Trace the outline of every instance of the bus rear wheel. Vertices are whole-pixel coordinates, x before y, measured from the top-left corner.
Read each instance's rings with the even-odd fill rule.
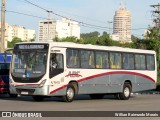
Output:
[[[68,86],[67,89],[66,94],[67,95],[63,96],[64,101],[67,102],[72,102],[74,100],[75,94],[75,89],[73,85],[72,84]]]
[[[125,83],[123,87],[123,89],[122,93],[119,94],[119,99],[122,100],[128,100],[130,98],[131,92],[131,85],[129,83]]]

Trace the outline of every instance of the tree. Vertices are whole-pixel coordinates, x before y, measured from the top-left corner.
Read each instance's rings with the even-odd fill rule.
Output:
[[[158,43],[159,44],[158,32],[159,34],[159,28],[149,28],[145,37],[146,39],[145,40],[146,44],[146,48],[149,50],[155,50],[158,54],[159,47]]]
[[[101,34],[100,33],[96,31],[94,32],[87,33],[83,33],[79,36],[83,39],[94,38],[99,38],[97,37]]]
[[[77,43],[77,38],[73,36],[69,37],[63,38],[61,40],[59,39],[60,42],[72,42]]]
[[[8,48],[13,48],[16,43],[21,42],[23,41],[19,38],[18,37],[14,37],[11,42],[8,42]]]

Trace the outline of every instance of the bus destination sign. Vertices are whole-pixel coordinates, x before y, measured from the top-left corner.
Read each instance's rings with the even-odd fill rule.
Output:
[[[38,49],[37,50],[43,49],[47,49],[48,48],[48,44],[19,44],[15,46],[15,49],[23,50],[36,49],[34,50]]]
[[[44,49],[44,45],[19,45],[19,49]]]

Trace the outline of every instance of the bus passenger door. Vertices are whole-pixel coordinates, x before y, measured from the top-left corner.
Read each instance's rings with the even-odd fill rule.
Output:
[[[50,81],[49,85],[50,85],[49,89],[49,93],[52,97],[52,95],[56,96],[60,96],[65,94],[66,93],[65,89],[60,89],[65,85],[64,80],[64,56],[61,52],[57,52],[55,53],[51,53],[50,56],[50,60],[49,65],[50,63],[49,70],[49,80],[50,78],[49,83]]]
[[[49,77],[51,78],[56,76],[64,72],[64,64],[63,60],[64,62],[63,58],[63,54],[59,53],[51,53],[50,56],[50,64]]]

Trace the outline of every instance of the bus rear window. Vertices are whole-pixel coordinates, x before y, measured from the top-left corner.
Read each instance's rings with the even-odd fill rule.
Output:
[[[155,60],[153,55],[148,55],[146,56],[147,64],[147,70],[155,70]]]

